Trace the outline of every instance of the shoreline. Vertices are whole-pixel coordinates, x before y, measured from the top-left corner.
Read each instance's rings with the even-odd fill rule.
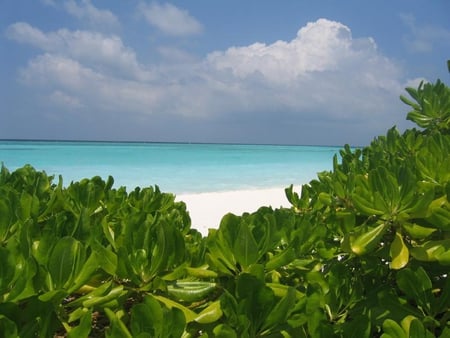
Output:
[[[251,213],[264,206],[275,208],[286,207],[292,206],[287,199],[285,193],[285,186],[280,188],[252,189],[214,192],[192,193],[176,195],[176,201],[182,201],[185,203],[191,219],[191,228],[198,230],[205,237],[208,233],[208,229],[213,228],[218,228],[221,220],[224,215],[228,213],[232,213],[239,216],[246,212]],[[294,190],[299,187],[302,185],[295,185]]]

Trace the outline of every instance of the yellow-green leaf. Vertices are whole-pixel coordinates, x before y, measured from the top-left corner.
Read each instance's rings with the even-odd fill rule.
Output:
[[[393,269],[400,269],[407,265],[409,258],[409,249],[405,244],[402,236],[400,232],[396,232],[395,237],[390,247],[390,255],[392,260],[389,266]]]

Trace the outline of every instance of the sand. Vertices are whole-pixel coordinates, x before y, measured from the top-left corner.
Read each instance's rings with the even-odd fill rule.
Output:
[[[285,207],[291,207],[285,195],[284,187],[279,188],[217,192],[192,194],[182,194],[177,196],[176,200],[185,202],[191,218],[192,222],[191,228],[195,228],[206,237],[209,228],[218,228],[221,220],[224,215],[228,213],[232,213],[236,215],[241,215],[245,212],[253,212],[263,206],[270,206],[274,208]]]

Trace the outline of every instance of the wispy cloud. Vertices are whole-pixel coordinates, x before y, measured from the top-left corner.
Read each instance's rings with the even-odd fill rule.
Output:
[[[427,53],[431,53],[436,45],[436,44],[441,43],[445,40],[447,44],[450,40],[450,30],[446,29],[442,27],[433,26],[432,24],[420,24],[416,22],[416,18],[411,14],[407,14],[403,13],[400,17],[402,21],[408,28],[410,32],[404,39],[406,45],[410,50],[414,52]]]
[[[74,0],[64,1],[64,7],[67,12],[78,19],[87,22],[91,26],[98,28],[105,28],[115,27],[119,26],[119,21],[117,17],[110,11],[105,9],[99,9],[92,4],[90,0],[82,0],[78,2]]]
[[[202,24],[196,20],[193,16],[190,15],[188,11],[177,7],[169,3],[161,3],[153,2],[149,4],[142,2],[139,5],[139,10],[145,18],[147,22],[161,31],[166,34],[174,36],[185,36],[197,34],[202,32],[203,28]]]

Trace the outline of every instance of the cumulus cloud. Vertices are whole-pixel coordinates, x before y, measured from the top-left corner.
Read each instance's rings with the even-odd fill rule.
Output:
[[[92,109],[97,109],[111,111],[127,111],[137,113],[142,113],[145,107],[153,107],[160,91],[158,88],[153,88],[148,84],[144,84],[138,81],[132,81],[103,74],[91,68],[84,66],[77,61],[67,57],[47,53],[37,57],[30,61],[26,68],[21,71],[20,76],[22,82],[31,85],[36,85],[40,87],[45,87],[52,91],[51,95],[54,99],[56,93],[60,92],[65,94],[63,98],[61,94],[57,94],[58,99],[70,98],[71,102],[77,102],[79,106],[86,106]]]
[[[141,80],[145,78],[151,77],[149,71],[139,64],[135,53],[132,49],[125,47],[120,37],[113,35],[107,36],[100,33],[87,31],[70,31],[66,29],[61,29],[54,32],[45,33],[38,29],[24,22],[19,22],[9,26],[7,30],[7,36],[19,42],[29,44],[46,52],[64,55],[89,64],[94,64],[106,71],[120,72],[122,75]]]
[[[98,28],[106,26],[109,27],[115,27],[119,25],[119,21],[115,15],[111,11],[97,8],[93,5],[90,0],[82,0],[79,2],[73,0],[69,0],[64,2],[64,7],[67,12],[71,15],[81,20],[86,21],[90,25]]]
[[[258,96],[258,91],[264,88],[266,93],[261,99],[271,101],[271,106],[278,106],[290,111],[305,112],[319,111],[336,118],[353,118],[357,113],[361,117],[372,113],[376,107],[383,107],[386,96],[400,91],[399,71],[393,63],[378,52],[376,44],[372,38],[353,39],[349,28],[340,23],[324,19],[320,19],[301,28],[294,39],[290,41],[277,41],[272,44],[256,43],[249,46],[229,48],[225,51],[213,52],[207,56],[206,63],[212,68],[232,77],[234,84],[242,88],[237,91],[248,94],[248,103]]]
[[[186,36],[201,33],[203,29],[202,25],[195,18],[190,15],[188,11],[179,8],[169,3],[164,3],[162,4],[155,2],[148,4],[141,2],[139,6],[139,10],[147,21],[150,24],[154,26],[164,33],[169,35],[178,36]]]
[[[126,46],[119,37],[84,31],[71,31],[64,29],[53,32],[43,32],[25,23],[17,23],[9,27],[7,34],[12,39],[35,46],[43,50],[43,54],[36,56],[21,71],[21,80],[29,85],[47,89],[53,101],[66,102],[76,108],[89,107],[90,111],[97,111],[133,114],[141,116],[177,116],[213,121],[238,121],[240,126],[266,122],[268,128],[276,124],[295,126],[305,125],[343,123],[350,121],[372,128],[390,126],[398,120],[394,113],[398,111],[398,96],[404,89],[400,68],[378,51],[375,41],[371,37],[353,38],[350,28],[338,22],[321,19],[301,27],[292,40],[270,43],[255,43],[247,46],[231,47],[222,51],[213,51],[200,60],[190,58],[180,50],[178,56],[162,64],[140,64],[133,49]],[[159,52],[165,54],[174,50],[169,47],[160,47]],[[376,133],[367,130],[365,134],[372,135]]]

